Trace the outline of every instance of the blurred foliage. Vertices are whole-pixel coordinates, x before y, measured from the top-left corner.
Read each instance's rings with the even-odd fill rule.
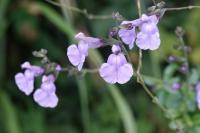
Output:
[[[174,123],[172,122],[168,125],[168,121],[163,114],[151,101],[140,86],[133,79],[127,85],[108,86],[100,79],[98,75],[87,75],[81,83],[77,83],[77,77],[70,77],[66,74],[61,74],[56,82],[59,101],[58,107],[54,109],[44,109],[40,107],[33,101],[31,97],[27,97],[18,90],[14,82],[14,76],[20,69],[19,65],[25,61],[29,61],[34,64],[38,64],[39,61],[31,55],[32,51],[44,48],[48,50],[48,54],[51,59],[56,61],[66,67],[69,63],[66,56],[66,47],[74,42],[72,37],[76,32],[81,31],[89,34],[95,36],[107,37],[110,27],[115,25],[114,20],[90,20],[79,14],[72,12],[72,17],[67,17],[60,8],[41,0],[0,0],[0,98],[0,133],[80,133],[84,132],[97,133],[116,133],[129,132],[137,129],[138,133],[168,133],[173,131],[168,128],[174,128]],[[192,51],[190,55],[191,67],[199,67],[200,58],[200,27],[199,23],[200,17],[200,10],[196,9],[192,10],[166,13],[161,21],[159,26],[160,30],[162,43],[160,49],[151,53],[147,52],[144,55],[144,61],[143,70],[144,74],[161,78],[168,82],[172,83],[180,80],[181,77],[172,77],[177,69],[177,64],[167,64],[166,59],[168,55],[181,55],[180,51],[176,51],[173,47],[177,42],[174,32],[175,27],[179,25],[183,26],[186,30],[186,44],[192,47]],[[160,88],[155,90],[161,102],[169,108],[173,113],[174,117],[178,117],[184,113],[185,108],[191,111],[178,119],[181,126],[188,125],[192,128],[188,132],[196,133],[200,132],[200,128],[193,123],[200,125],[200,116],[199,111],[194,112],[197,106],[189,103],[194,103],[195,93],[188,93],[187,88],[183,88],[181,92],[175,93],[170,90],[170,85],[162,86],[158,80],[146,77],[145,80],[152,88]],[[128,19],[133,19],[137,18],[137,10],[135,1],[127,0],[80,0],[74,1],[70,0],[72,4],[82,9],[85,8],[91,13],[98,14],[110,14],[117,11]],[[167,7],[172,7],[185,6],[190,4],[195,5],[199,4],[199,0],[191,0],[179,1],[167,0]],[[196,83],[199,74],[197,69],[193,69],[190,78],[190,83]],[[141,0],[143,11],[146,11],[147,7],[153,4],[151,1]],[[179,93],[189,94],[184,99],[188,100],[189,104],[182,105],[182,98]],[[109,50],[103,47],[100,51],[103,57],[107,57]],[[137,65],[136,53],[133,50],[132,59]],[[94,62],[88,61],[87,66],[94,66]],[[131,122],[137,126],[130,125]],[[73,18],[73,20],[68,20],[68,18]]]

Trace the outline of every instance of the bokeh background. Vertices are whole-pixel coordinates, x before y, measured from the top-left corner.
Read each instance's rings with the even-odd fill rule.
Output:
[[[115,26],[115,22],[111,19],[105,20],[90,20],[82,14],[68,10],[64,6],[70,6],[86,9],[89,13],[101,15],[109,15],[113,12],[118,12],[126,18],[130,20],[138,18],[138,14],[135,0],[61,0],[55,1],[63,5],[62,7],[56,6],[44,0],[0,0],[0,133],[126,133],[130,133],[137,128],[138,133],[168,133],[172,132],[168,126],[168,121],[164,116],[158,107],[153,104],[140,85],[136,84],[136,79],[132,77],[131,81],[124,85],[109,86],[100,78],[98,74],[87,74],[83,77],[70,75],[66,73],[60,74],[56,82],[57,90],[57,94],[59,98],[59,103],[57,107],[53,109],[46,109],[39,106],[33,101],[32,96],[26,96],[19,91],[14,81],[14,75],[21,70],[19,65],[28,60],[33,64],[39,64],[40,60],[32,56],[32,51],[43,48],[48,50],[48,55],[50,59],[61,64],[62,66],[66,66],[70,65],[66,55],[66,50],[68,46],[74,42],[73,35],[81,31],[92,36],[107,37],[111,27]],[[192,66],[198,66],[200,62],[200,24],[200,9],[191,10],[167,12],[159,23],[159,27],[161,36],[161,46],[159,50],[150,53],[148,51],[144,53],[144,62],[142,72],[151,76],[161,77],[163,69],[167,63],[166,60],[168,55],[179,55],[180,53],[173,49],[173,45],[177,43],[177,40],[174,31],[177,26],[182,26],[186,32],[185,39],[188,45],[192,47],[192,51],[190,54],[190,62]],[[110,48],[102,48],[97,51],[92,51],[91,56],[87,61],[85,67],[95,68],[98,64],[99,53],[105,61],[110,52]],[[199,0],[186,0],[182,1],[176,0],[166,0],[166,7],[177,7],[191,5],[200,5]],[[148,7],[153,5],[151,0],[141,0],[143,13]],[[130,52],[133,63],[137,66],[137,50],[134,50]],[[38,81],[35,86],[40,86]]]

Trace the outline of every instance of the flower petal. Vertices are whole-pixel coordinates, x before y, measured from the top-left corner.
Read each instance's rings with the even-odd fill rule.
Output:
[[[57,106],[58,100],[58,99],[55,93],[49,93],[46,91],[42,89],[37,89],[34,94],[33,97],[34,99],[40,106],[45,107],[53,108]]]
[[[147,50],[147,49],[154,50],[158,49],[160,45],[160,40],[159,33],[157,32],[153,34],[146,34],[142,32],[138,33],[136,41],[136,44],[140,49]]]
[[[31,71],[27,70],[25,72],[25,76],[23,73],[19,73],[15,75],[15,81],[19,89],[20,90],[26,94],[26,95],[30,95],[32,92],[34,88],[34,80],[33,73]]]
[[[24,62],[21,66],[22,69],[27,69],[33,72],[35,77],[42,75],[44,73],[44,69],[38,66],[32,65],[28,62]]]
[[[119,67],[118,72],[117,78],[117,82],[120,84],[123,84],[129,81],[133,74],[133,69],[131,64],[127,63],[127,64],[122,65],[124,66]]]
[[[120,54],[115,55],[117,54],[111,54],[108,58],[107,63],[108,63],[117,67],[118,66],[120,66],[126,63],[127,63],[127,61],[125,57],[122,53],[118,53]]]
[[[101,40],[102,39],[91,37],[89,37],[85,36],[85,34],[81,32],[79,33],[75,36],[75,40],[76,38],[79,42],[80,40],[79,44],[81,42],[88,45],[88,48],[98,48],[102,46],[103,44]]]
[[[129,45],[129,49],[132,49],[134,46],[135,39],[136,37],[135,28],[134,28],[130,30],[122,29],[120,29],[118,33],[119,35],[119,36],[125,44]]]
[[[73,64],[71,65],[77,66],[80,62],[81,55],[79,50],[77,46],[76,45],[72,45],[68,47],[67,51],[67,55],[69,59],[69,61]]]
[[[99,70],[100,76],[107,82],[111,84],[115,84],[117,81],[117,73],[115,67],[107,63],[103,63],[105,64],[102,64],[100,69]]]

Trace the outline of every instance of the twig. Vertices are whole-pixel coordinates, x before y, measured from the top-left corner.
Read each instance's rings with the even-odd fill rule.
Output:
[[[81,70],[83,73],[97,73],[99,70],[99,68],[90,69],[86,68]],[[63,67],[61,70],[61,72],[65,72],[74,71],[78,71],[77,68],[73,67]]]
[[[137,0],[137,3],[138,13],[140,17],[142,15],[141,11],[142,13],[140,0]]]
[[[138,83],[139,81],[140,72],[142,65],[142,51],[143,50],[139,49],[139,57],[138,62],[137,73],[136,71],[137,75],[139,75],[137,78]],[[137,0],[137,4],[138,12],[139,17],[141,17],[142,13],[141,12],[141,5],[140,0]]]
[[[170,117],[170,119],[175,121],[176,122],[172,116],[172,115],[165,106],[162,105],[157,97],[155,96],[154,95],[149,89],[146,85],[142,76],[140,72],[140,70],[142,66],[142,51],[143,50],[139,49],[139,61],[136,75],[137,77],[137,82],[140,83],[146,92],[151,98],[153,103],[157,105],[164,113]],[[138,13],[140,17],[141,15],[141,7],[140,0],[137,0]]]
[[[176,11],[185,10],[189,10],[197,8],[200,8],[200,6],[196,6],[191,5],[184,7],[170,8],[165,8],[167,13],[167,11]]]
[[[112,19],[112,15],[96,15],[88,13],[86,9],[81,9],[71,6],[69,6],[63,5],[54,1],[50,0],[45,0],[48,2],[56,6],[63,7],[64,7],[72,11],[82,14],[87,18],[92,20],[93,19]]]

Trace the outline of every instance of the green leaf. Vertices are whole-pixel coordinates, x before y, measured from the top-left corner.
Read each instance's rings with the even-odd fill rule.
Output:
[[[78,78],[77,76],[77,81],[78,85],[80,98],[81,106],[82,118],[82,122],[84,129],[84,133],[89,133],[91,132],[90,123],[89,113],[88,100],[87,87],[86,82],[84,78],[82,79],[78,79]]]
[[[21,133],[19,129],[18,121],[17,120],[17,116],[15,111],[14,106],[11,102],[10,98],[9,97],[5,92],[1,91],[0,92],[0,109],[2,110],[4,119],[1,119],[5,121],[4,122],[7,133]]]
[[[37,5],[44,16],[56,26],[59,28],[57,29],[59,29],[67,35],[71,37],[75,35],[75,31],[74,30],[70,25],[69,23],[65,22],[61,15],[59,15],[56,11],[45,4],[40,2],[38,2]]]
[[[178,65],[176,64],[169,64],[165,69],[164,71],[163,80],[168,82],[172,77],[174,73],[175,73],[178,68]]]
[[[192,70],[190,74],[189,81],[190,84],[194,84],[198,82],[199,78],[199,73],[196,69],[192,69]]]

